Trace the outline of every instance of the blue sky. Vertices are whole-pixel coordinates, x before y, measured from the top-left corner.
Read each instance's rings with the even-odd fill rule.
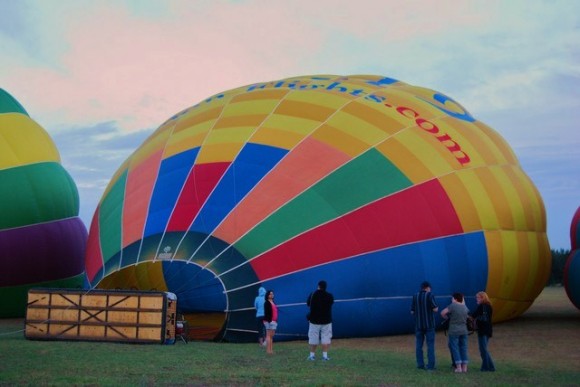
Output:
[[[550,247],[570,249],[569,229],[572,216],[580,204],[580,44],[580,3],[576,1],[326,1],[186,1],[59,0],[27,1],[0,0],[0,86],[17,98],[33,118],[48,131],[59,149],[63,164],[77,182],[81,203],[80,215],[88,227],[99,200],[110,178],[123,161],[167,118],[213,94],[247,84],[307,74],[378,74],[439,91],[459,101],[473,116],[498,131],[513,148],[523,168],[541,192],[547,212]]]

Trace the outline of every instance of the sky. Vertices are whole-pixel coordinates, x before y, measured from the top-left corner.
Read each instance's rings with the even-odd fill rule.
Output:
[[[59,150],[63,165],[78,185],[80,200],[80,217],[88,227],[109,180],[124,161],[162,123],[176,113],[222,91],[254,83],[310,74],[377,74],[442,92],[462,104],[474,117],[498,131],[512,147],[522,167],[539,190],[546,208],[548,237],[552,249],[570,249],[570,222],[580,203],[580,3],[574,0],[434,1],[357,0],[231,1],[179,0],[167,1],[149,0],[0,0],[0,86],[14,96],[24,107],[32,118],[48,132]]]

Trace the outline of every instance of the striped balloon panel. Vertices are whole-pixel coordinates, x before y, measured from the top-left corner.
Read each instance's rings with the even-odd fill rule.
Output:
[[[2,305],[0,317],[21,317],[25,315],[27,292],[32,287],[79,287],[83,285],[85,248],[88,235],[86,228],[79,218],[79,198],[76,186],[72,178],[61,164],[58,150],[47,132],[31,118],[19,102],[4,90],[0,88],[0,268],[0,301]]]

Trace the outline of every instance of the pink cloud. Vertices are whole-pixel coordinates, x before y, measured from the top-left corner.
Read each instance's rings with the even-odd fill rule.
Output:
[[[32,101],[49,125],[85,125],[109,120],[117,121],[122,131],[156,127],[173,114],[215,93],[246,84],[314,72],[333,73],[333,69],[340,68],[339,58],[315,58],[339,33],[364,40],[370,37],[379,44],[391,41],[399,41],[442,31],[448,28],[446,13],[464,15],[454,19],[459,25],[472,23],[478,17],[461,2],[346,2],[342,4],[332,1],[272,3],[251,1],[207,6],[203,7],[189,2],[173,3],[166,13],[155,19],[132,14],[128,9],[114,3],[95,3],[69,10],[65,25],[60,25],[67,49],[58,59],[60,68],[17,67],[11,70],[11,78],[27,82],[18,82],[18,89]],[[349,51],[346,46],[341,55]]]

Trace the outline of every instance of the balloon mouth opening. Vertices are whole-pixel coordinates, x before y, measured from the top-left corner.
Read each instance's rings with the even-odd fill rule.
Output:
[[[176,294],[178,319],[183,318],[188,322],[188,337],[193,340],[212,340],[219,336],[227,319],[226,311],[228,302],[224,286],[217,275],[207,268],[193,262],[179,261],[149,261],[123,268],[104,277],[96,287],[100,289],[123,289],[147,291],[168,291]]]
[[[254,299],[258,281],[256,274],[246,257],[232,245],[218,238],[199,232],[175,232],[151,235],[126,247],[107,260],[100,271],[92,278],[101,278],[96,285],[94,280],[89,280],[90,286],[105,289],[121,289],[151,291],[166,291],[174,293],[177,297],[177,313],[188,322],[190,338],[196,340],[217,340],[226,339],[233,326],[246,319],[247,299]],[[249,320],[254,321],[255,317]]]

